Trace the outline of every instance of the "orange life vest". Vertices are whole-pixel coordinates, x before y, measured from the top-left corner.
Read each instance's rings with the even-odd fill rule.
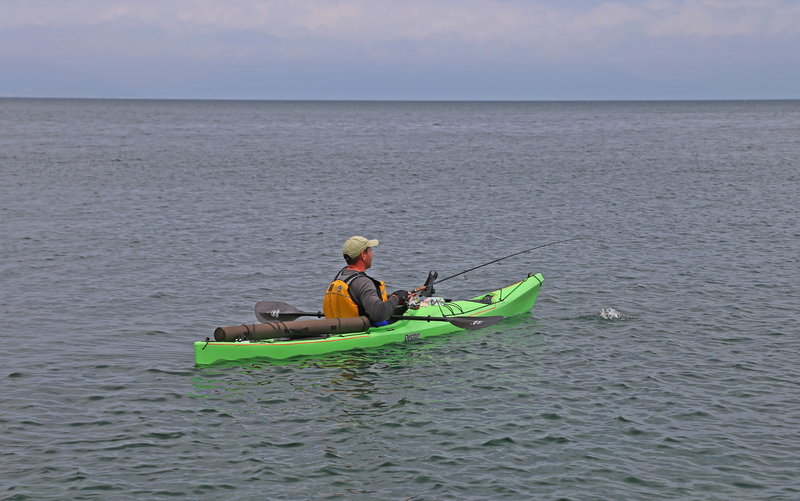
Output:
[[[382,301],[388,300],[384,282],[373,279],[362,272],[356,272],[343,279],[341,278],[341,274],[346,268],[339,272],[333,282],[328,286],[323,299],[323,312],[326,318],[346,318],[362,316],[366,316],[366,311],[352,299],[349,290],[349,283],[356,278],[360,276],[364,276],[372,280],[376,287],[378,294]]]

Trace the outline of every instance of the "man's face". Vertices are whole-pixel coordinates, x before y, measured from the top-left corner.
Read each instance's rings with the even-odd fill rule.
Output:
[[[364,262],[365,266],[365,269],[369,269],[371,267],[373,258],[373,252],[371,247],[369,247],[364,251],[362,253],[362,258]]]

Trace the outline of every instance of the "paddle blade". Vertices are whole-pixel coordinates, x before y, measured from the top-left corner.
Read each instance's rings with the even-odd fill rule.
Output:
[[[260,301],[255,306],[255,314],[260,323],[267,323],[279,321],[292,321],[304,315],[295,307],[286,303],[275,301]]]
[[[491,326],[504,319],[504,316],[484,316],[480,317],[458,317],[446,318],[453,325],[460,328],[468,330],[475,330]]]

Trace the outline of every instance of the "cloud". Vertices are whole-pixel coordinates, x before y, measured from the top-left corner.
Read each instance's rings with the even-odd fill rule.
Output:
[[[630,74],[638,78],[691,78],[699,69],[710,68],[718,72],[770,62],[787,73],[800,62],[800,2],[793,0],[516,0],[239,0],[137,0],[2,0],[0,7],[0,63],[25,60],[79,69],[125,65],[145,71],[149,67],[170,68],[237,65],[296,67],[310,65],[372,68],[440,67],[467,72],[470,65],[480,74],[480,67],[543,68],[594,66]]]
[[[250,0],[178,0],[164,1],[76,0],[65,2],[57,0],[4,0],[0,25],[7,28],[28,26],[84,28],[122,20],[132,20],[179,35],[215,31],[252,31],[287,40],[315,38],[337,41],[359,41],[366,44],[391,40],[426,41],[442,38],[477,44],[491,42],[518,44],[549,41],[562,43],[575,40],[587,42],[620,30],[639,33],[646,36],[692,37],[747,36],[759,37],[796,36],[800,33],[800,5],[794,0],[723,0],[582,1],[576,2],[505,0],[344,0],[289,1],[285,0],[258,1]]]
[[[758,38],[797,37],[800,33],[800,4],[793,2],[766,0],[711,0],[682,2],[677,10],[673,2],[661,0],[649,4],[649,9],[655,16],[647,23],[645,33],[655,36],[712,38],[721,37],[754,37]]]

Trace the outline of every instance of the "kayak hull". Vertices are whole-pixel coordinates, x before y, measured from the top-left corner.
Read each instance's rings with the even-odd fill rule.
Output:
[[[499,315],[509,317],[528,312],[533,308],[544,280],[541,274],[531,274],[522,281],[465,301],[450,301],[442,305],[422,307],[417,310],[409,310],[403,315],[420,317],[420,320],[401,320],[382,327],[374,327],[362,332],[348,333],[305,339],[273,339],[258,341],[221,342],[211,341],[198,341],[194,343],[195,362],[200,366],[220,362],[262,358],[278,360],[301,356],[316,356],[343,351],[379,347],[387,344],[405,342],[449,333],[465,331],[446,321],[425,321],[425,317],[474,317]]]

